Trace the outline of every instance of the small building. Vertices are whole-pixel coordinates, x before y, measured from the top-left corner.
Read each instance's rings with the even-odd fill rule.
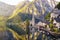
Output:
[[[53,20],[53,25],[54,23],[56,27],[60,28],[60,10],[56,9],[51,13],[51,20],[53,17],[54,22]]]

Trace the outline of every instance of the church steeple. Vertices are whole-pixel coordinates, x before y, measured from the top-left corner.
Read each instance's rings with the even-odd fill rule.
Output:
[[[35,24],[34,12],[34,9],[32,9],[32,26],[36,25]]]

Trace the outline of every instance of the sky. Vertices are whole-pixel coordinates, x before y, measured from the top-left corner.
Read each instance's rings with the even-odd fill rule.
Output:
[[[23,0],[0,0],[2,2],[12,5],[16,5],[22,1],[25,1]],[[59,2],[60,0],[55,0]],[[28,0],[31,1],[33,0]]]

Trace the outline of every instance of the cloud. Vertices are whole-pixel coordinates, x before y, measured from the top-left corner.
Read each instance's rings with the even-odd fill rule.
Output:
[[[25,0],[0,0],[1,1],[11,5],[16,5],[20,2],[23,1],[27,1]],[[60,2],[60,0],[55,0],[59,2]],[[34,0],[30,0],[28,1],[32,1]]]
[[[25,0],[0,0],[2,2],[12,5],[16,5],[20,2]]]

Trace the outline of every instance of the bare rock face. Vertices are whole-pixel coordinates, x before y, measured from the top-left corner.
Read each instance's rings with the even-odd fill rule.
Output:
[[[5,3],[1,2],[0,3],[0,15],[3,16],[7,16],[11,15],[13,11],[15,8],[15,6],[13,5],[9,5]]]

